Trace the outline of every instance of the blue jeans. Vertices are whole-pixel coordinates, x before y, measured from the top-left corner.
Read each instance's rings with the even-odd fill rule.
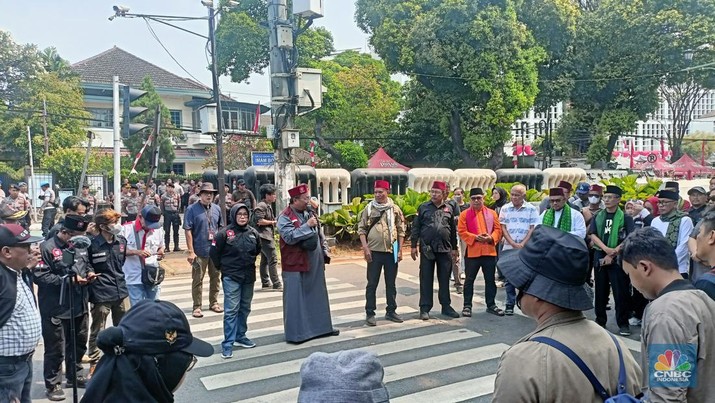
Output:
[[[224,275],[222,280],[224,295],[224,340],[222,343],[222,348],[232,348],[234,341],[244,338],[247,330],[247,318],[251,311],[251,304],[254,291],[254,283],[241,284]]]
[[[128,294],[129,294],[130,306],[132,307],[140,301],[145,299],[154,300],[159,297],[160,289],[159,285],[151,287],[144,284],[127,284]]]
[[[0,389],[5,395],[0,398],[8,398],[7,394],[14,398],[18,399],[22,403],[31,403],[30,393],[31,391],[33,370],[32,367],[32,354],[28,359],[20,359],[20,357],[0,357]]]

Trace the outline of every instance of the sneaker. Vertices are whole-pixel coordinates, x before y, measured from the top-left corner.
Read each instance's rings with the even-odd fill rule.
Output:
[[[448,307],[443,308],[441,312],[444,315],[453,318],[458,318],[461,316],[450,306],[446,306]]]
[[[633,317],[629,319],[629,325],[632,326],[641,326],[642,324],[642,320],[635,317]]]
[[[176,247],[172,250],[175,252],[181,252],[182,250],[181,248],[177,247]],[[165,249],[168,250],[168,248]]]
[[[86,388],[87,380],[84,376],[80,375],[79,374],[76,378],[77,387],[80,388]],[[67,388],[71,388],[73,387],[73,383],[70,379],[66,379],[66,386]]]
[[[619,335],[624,336],[629,336],[632,334],[630,329],[629,326],[621,326],[623,327],[619,327]]]
[[[465,307],[462,312],[462,316],[467,317],[471,317],[472,315],[472,313],[471,308]]]
[[[430,316],[428,312],[420,312],[420,319],[425,321],[430,319]]]
[[[60,384],[57,384],[52,387],[46,389],[46,395],[49,400],[54,401],[61,401],[65,400],[66,397],[64,392]]]
[[[231,348],[223,348],[221,357],[224,359],[229,359],[233,357],[233,352]]]
[[[249,349],[255,347],[256,345],[254,342],[249,339],[245,337],[243,338],[238,340],[234,342],[234,345]]]
[[[457,285],[455,287],[456,289],[456,293],[459,294],[463,294],[463,286],[461,285]]]
[[[505,315],[510,316],[514,315],[514,306],[512,305],[506,305],[504,312]]]
[[[389,312],[385,314],[385,319],[396,323],[402,323],[405,321],[395,312]]]
[[[366,324],[369,326],[376,326],[376,320],[375,315],[367,315],[366,320]]]
[[[282,284],[283,283],[279,283],[275,284],[274,282],[273,287],[273,289],[276,290],[281,290],[283,289]]]

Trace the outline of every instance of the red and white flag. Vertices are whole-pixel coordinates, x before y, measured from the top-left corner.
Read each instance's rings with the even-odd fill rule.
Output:
[[[146,142],[144,144],[142,148],[136,156],[134,160],[132,168],[130,172],[132,174],[137,174],[137,172],[135,169],[138,163],[138,162],[146,148],[153,140],[153,135],[150,135]]]
[[[260,110],[260,101],[257,105],[255,116],[254,124],[253,129],[253,131],[256,135],[259,131],[259,129],[260,115],[261,115]]]
[[[310,153],[311,165],[314,169],[316,165],[315,158],[315,143],[316,142],[312,141],[310,143]]]

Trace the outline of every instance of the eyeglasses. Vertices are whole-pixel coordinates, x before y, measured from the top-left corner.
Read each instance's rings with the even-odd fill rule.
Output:
[[[671,203],[675,203],[675,201],[671,200],[660,200],[656,203],[659,205],[665,205]]]
[[[471,200],[476,201],[482,200],[485,198],[482,196],[475,196],[470,198]]]
[[[707,200],[709,200],[709,202],[715,202],[715,197],[711,197]]]
[[[190,372],[194,367],[196,364],[198,360],[196,357],[197,356],[192,356],[192,360],[186,371],[186,372]]]
[[[605,201],[606,200],[610,200],[619,198],[618,196],[608,195],[604,195],[603,197],[602,195],[602,199]]]
[[[244,213],[237,213],[236,216],[248,217],[249,215],[250,214]]]
[[[563,199],[550,199],[550,201],[552,204],[555,203],[562,203],[566,200],[562,198]]]

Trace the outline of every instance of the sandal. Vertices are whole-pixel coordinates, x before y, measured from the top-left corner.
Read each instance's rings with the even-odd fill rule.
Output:
[[[224,311],[220,306],[219,304],[215,304],[210,307],[210,310],[216,313],[221,313]]]
[[[497,316],[503,316],[505,315],[503,310],[502,310],[495,305],[494,306],[487,308],[485,312],[490,313]]]
[[[198,308],[193,311],[192,316],[195,318],[203,318],[204,316],[200,308]]]

